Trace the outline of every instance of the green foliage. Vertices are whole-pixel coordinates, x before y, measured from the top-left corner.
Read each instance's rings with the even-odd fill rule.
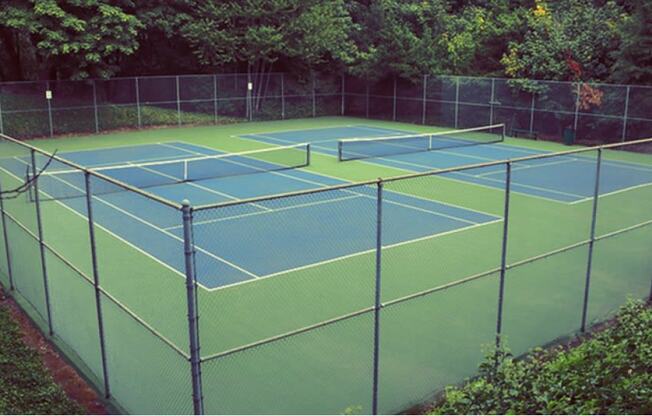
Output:
[[[85,414],[84,410],[76,403],[69,399],[44,368],[39,355],[36,351],[27,347],[22,341],[22,336],[19,328],[6,307],[0,305],[0,414]]]
[[[652,2],[641,1],[636,3],[635,12],[631,17],[627,18],[623,26],[623,44],[616,56],[616,61],[613,67],[613,74],[611,78],[616,81],[624,83],[635,83],[648,84],[652,83]]]
[[[509,50],[502,60],[507,75],[518,78],[550,79],[557,80],[582,79],[605,79],[614,60],[612,51],[618,47],[620,38],[618,28],[624,12],[614,1],[608,1],[599,7],[589,0],[562,0],[552,3],[538,2],[536,7],[526,16],[528,28],[523,40],[514,40],[509,43]],[[568,59],[578,62],[582,74],[575,73],[569,65]]]
[[[222,65],[235,62],[245,62],[251,65],[258,63],[273,63],[281,57],[292,58],[298,63],[311,66],[328,61],[349,62],[356,49],[349,39],[348,34],[351,22],[342,0],[317,1],[285,0],[250,0],[242,2],[231,1],[227,2],[213,0],[198,4],[190,20],[182,27],[181,32],[191,45],[200,62],[207,65]]]
[[[134,38],[141,24],[134,16],[126,13],[115,1],[105,0],[44,0],[33,2],[21,0],[9,0],[3,2],[3,6],[0,10],[0,53],[9,58],[9,65],[0,71],[7,72],[3,77],[42,78],[65,78],[80,79],[92,76],[110,76],[116,68],[111,62],[119,56],[133,53],[138,45]]]
[[[650,414],[652,410],[652,374],[649,367],[652,362],[652,310],[639,301],[629,301],[621,310],[612,326],[573,348],[566,350],[559,347],[548,350],[536,349],[523,360],[515,360],[509,352],[503,350],[493,351],[487,355],[486,361],[480,366],[479,377],[460,388],[448,388],[442,403],[432,412],[438,414]]]

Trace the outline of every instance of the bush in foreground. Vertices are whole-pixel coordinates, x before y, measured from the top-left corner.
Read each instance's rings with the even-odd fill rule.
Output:
[[[56,384],[51,376],[45,369],[38,353],[24,344],[19,326],[13,319],[8,308],[0,303],[0,414],[84,414],[84,409],[67,397],[60,386]],[[0,301],[3,294],[0,290]]]
[[[652,414],[652,309],[639,301],[629,301],[619,312],[611,325],[587,339],[577,346],[569,349],[558,347],[547,350],[535,349],[526,359],[516,360],[507,350],[492,351],[480,367],[479,376],[460,387],[448,388],[442,402],[433,410],[432,414]]]

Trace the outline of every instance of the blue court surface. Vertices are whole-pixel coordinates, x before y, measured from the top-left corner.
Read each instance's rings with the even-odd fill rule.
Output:
[[[564,203],[580,203],[593,197],[596,168],[596,153],[585,153],[520,162],[514,165],[512,176],[512,191],[531,196]],[[546,152],[498,143],[423,152],[419,152],[365,159],[356,163],[371,163],[400,169],[410,172],[422,172],[459,166],[524,157]],[[337,157],[337,143],[339,139],[380,137],[413,133],[407,131],[360,125],[305,130],[255,133],[242,136],[244,138],[279,145],[285,145],[302,142],[311,142],[313,150]],[[652,166],[620,161],[603,160],[602,166],[600,193],[604,195],[652,184]],[[467,171],[447,173],[446,177],[451,179],[493,188],[504,188],[505,170],[504,166],[494,166]],[[454,135],[447,139],[451,141],[457,140]]]
[[[310,268],[340,259],[373,252],[376,242],[376,189],[367,185],[288,198],[277,199],[196,212],[194,219],[194,233],[197,273],[200,285],[209,290],[284,273],[293,270]],[[182,276],[184,268],[181,213],[134,193],[109,188],[99,180],[94,180],[92,186],[95,192],[94,213],[96,224]],[[383,199],[383,247],[391,247],[501,221],[498,217],[460,207],[386,190]],[[194,206],[205,204],[338,185],[344,181],[296,169],[283,170],[147,187],[146,191],[174,201],[190,200]],[[58,156],[88,167],[99,167],[169,160],[222,154],[216,150],[182,142],[172,142],[137,146],[131,146],[63,153]],[[54,171],[39,180],[44,204],[61,204],[83,215],[86,211],[80,174]],[[26,162],[20,159],[2,160],[2,168],[18,178],[25,172]],[[143,179],[137,176],[151,174],[136,167],[129,171],[136,183]],[[127,182],[129,177],[120,177]]]

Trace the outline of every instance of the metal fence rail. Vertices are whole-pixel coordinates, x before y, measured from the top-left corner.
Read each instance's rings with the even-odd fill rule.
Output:
[[[195,207],[162,199],[54,156],[52,160],[85,175],[79,205],[49,199],[38,187],[38,175],[51,154],[2,134],[0,138],[0,187],[5,191],[18,187],[25,180],[17,173],[24,165],[33,171],[35,199],[0,197],[3,233],[0,262],[0,282],[100,390],[123,411],[133,413],[381,413],[398,412],[428,397],[434,391],[474,373],[482,343],[509,344],[517,355],[553,339],[587,329],[590,323],[608,316],[626,296],[649,297],[652,268],[648,254],[652,239],[652,196],[648,182],[607,196],[599,192],[614,179],[609,168],[632,158],[650,162],[652,139],[647,139],[524,157],[258,198]],[[338,259],[208,291],[198,283],[214,271],[197,255],[205,241],[217,238],[219,233],[197,234],[197,223],[216,221],[254,205],[277,207],[307,206],[343,198],[360,200],[354,206],[332,204],[323,218],[315,218],[323,232],[329,231],[337,239],[320,241],[316,247],[341,248],[354,241],[370,241],[374,248],[351,255],[340,249]],[[391,195],[416,195],[455,175],[491,168],[505,173],[491,191],[493,212],[501,220],[465,232],[430,236],[407,245],[391,243],[397,227],[415,219],[398,216]],[[164,254],[184,268],[181,274],[126,241],[104,225],[107,217],[126,229],[134,226],[126,212],[107,212],[103,191],[114,186],[141,200],[183,230],[183,235]],[[514,175],[541,161],[562,161],[571,158],[585,164],[593,195],[575,208],[562,204],[539,210],[515,190]],[[281,231],[297,221],[293,213],[280,214],[266,232],[280,236],[257,252],[258,233],[242,229],[235,244],[247,255],[280,260],[293,254],[273,243],[283,238]],[[531,221],[550,236],[533,235],[524,222]],[[652,165],[636,163],[631,175],[646,174]]]

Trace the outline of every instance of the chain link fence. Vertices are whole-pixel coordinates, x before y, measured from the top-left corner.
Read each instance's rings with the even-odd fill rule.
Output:
[[[652,87],[645,86],[566,82],[454,76],[428,75],[415,80],[406,80],[399,78],[387,78],[374,82],[347,76],[343,83],[345,91],[345,105],[343,115],[458,128],[474,127],[501,123],[506,124],[509,136],[587,144],[600,144],[629,141],[652,136]]]
[[[137,129],[156,126],[215,124],[262,120],[274,120],[341,115],[458,128],[474,127],[502,123],[507,126],[509,135],[545,140],[599,144],[629,141],[652,136],[652,87],[643,86],[430,75],[414,80],[387,78],[373,82],[353,77],[312,72],[304,74],[276,73],[157,76],[76,81],[45,81],[0,83],[0,132],[20,139],[70,134],[89,134],[122,129]]]
[[[173,203],[88,170],[2,134],[0,144],[1,221],[0,282],[94,385],[124,413],[238,413],[396,413],[431,397],[433,392],[472,375],[482,358],[481,346],[505,342],[516,354],[588,328],[590,324],[610,316],[628,296],[651,297],[652,189],[646,179],[652,170],[652,139],[527,157],[241,201],[194,207]],[[497,217],[497,221],[402,242],[400,232],[409,224],[427,229],[435,219],[425,215],[408,216],[400,208],[406,197],[418,201],[443,199],[439,193],[453,180],[460,205]],[[591,196],[577,204],[545,204],[521,193],[515,178],[534,165],[559,163],[570,159],[582,165],[582,175],[566,178]],[[216,256],[257,258],[269,274],[242,281],[231,267],[216,267]],[[279,112],[305,107],[309,113],[323,101],[335,108],[342,103],[317,94],[280,104]],[[636,167],[629,174],[640,175],[642,185],[604,194],[619,178],[622,162]],[[501,173],[489,188],[454,182],[459,175],[479,174],[489,169]],[[58,189],[38,175],[48,165],[69,171]],[[140,97],[169,109],[164,85],[174,92],[169,80],[153,80],[162,95]],[[150,251],[129,243],[133,234],[152,235]],[[230,282],[209,290],[200,283],[234,277]],[[29,195],[6,193],[26,182],[31,183]],[[318,261],[326,250],[331,261]],[[254,205],[267,214],[255,216]],[[147,210],[149,221],[138,213]]]

